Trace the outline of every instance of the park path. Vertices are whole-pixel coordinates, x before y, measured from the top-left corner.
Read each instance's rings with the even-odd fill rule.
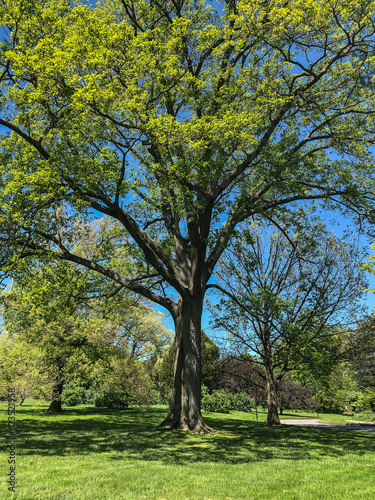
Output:
[[[353,422],[340,424],[336,423],[323,423],[317,418],[315,419],[280,419],[280,424],[320,428],[327,428],[337,430],[344,430],[362,432],[375,433],[375,423],[363,422]]]

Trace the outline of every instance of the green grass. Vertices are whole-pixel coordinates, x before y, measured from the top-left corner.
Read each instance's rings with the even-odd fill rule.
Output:
[[[280,417],[282,419],[290,419],[288,418],[297,419],[307,419],[305,418],[313,419],[317,419],[318,417],[320,422],[331,423],[347,423],[353,420],[353,416],[341,414],[331,414],[319,413],[319,417],[316,412],[296,411],[290,411],[286,410]]]
[[[262,422],[256,423],[254,414],[235,412],[224,414],[206,413],[205,418],[208,424],[218,430],[214,435],[194,435],[179,431],[163,431],[156,428],[165,415],[166,407],[156,407],[142,411],[134,409],[117,412],[85,406],[67,408],[64,415],[49,415],[45,413],[46,408],[17,407],[17,490],[15,494],[8,494],[6,480],[8,469],[6,403],[0,403],[0,441],[3,452],[0,456],[0,499],[45,500],[166,499],[170,500],[217,499],[265,500],[272,499],[366,499],[375,498],[374,474],[375,470],[375,440],[372,434],[324,429],[287,426],[269,428]],[[301,412],[285,412],[290,416],[303,416]]]

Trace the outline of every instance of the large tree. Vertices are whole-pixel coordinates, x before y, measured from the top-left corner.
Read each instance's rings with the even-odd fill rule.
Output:
[[[238,224],[256,213],[270,218],[295,209],[301,201],[324,200],[328,205],[352,211],[359,219],[372,213],[374,161],[369,148],[373,145],[374,7],[372,2],[324,0],[318,2],[267,0],[227,0],[218,12],[208,2],[188,0],[117,0],[100,2],[95,7],[58,0],[27,1],[5,0],[0,4],[0,17],[5,35],[1,48],[1,125],[9,131],[1,137],[1,207],[2,263],[36,252],[75,262],[104,275],[167,309],[175,321],[176,341],[173,394],[169,412],[162,426],[209,433],[200,413],[201,358],[200,349],[201,321],[205,291],[216,264]],[[129,278],[107,261],[77,254],[71,246],[69,229],[77,216],[102,213],[119,222],[140,269]],[[63,204],[69,208],[65,217],[56,208]]]
[[[215,344],[213,340],[208,337],[202,329],[201,336],[201,358],[202,380],[203,385],[205,385],[210,395],[213,390],[219,388],[220,379],[223,372],[223,367],[219,360],[220,356],[220,348]],[[174,345],[170,345],[165,347],[163,354],[159,357],[155,366],[155,374],[158,382],[164,393],[166,389],[171,390],[173,386],[174,364]]]

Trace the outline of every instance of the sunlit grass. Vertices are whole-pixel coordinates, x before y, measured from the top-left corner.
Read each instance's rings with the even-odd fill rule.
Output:
[[[206,423],[218,430],[214,435],[201,436],[179,431],[164,431],[156,428],[165,415],[166,407],[154,407],[148,410],[131,409],[119,412],[85,406],[67,408],[63,415],[48,415],[45,408],[17,407],[17,492],[11,497],[24,500],[55,499],[160,499],[257,499],[360,499],[375,498],[374,474],[375,470],[375,435],[354,432],[286,426],[269,428],[264,424],[265,413],[259,413],[260,422],[255,422],[255,413],[205,414]],[[0,499],[10,498],[5,480],[8,472],[7,453],[6,403],[0,403],[2,418],[0,432],[2,449]],[[316,419],[316,414],[308,414],[285,412],[284,417],[308,416]],[[324,415],[323,420],[332,422],[333,416]]]
[[[319,422],[332,423],[347,423],[353,420],[353,416],[342,414],[335,414],[321,413],[301,411],[290,410],[286,410],[280,417],[282,419],[287,419],[291,418],[296,419],[315,419],[319,418]]]

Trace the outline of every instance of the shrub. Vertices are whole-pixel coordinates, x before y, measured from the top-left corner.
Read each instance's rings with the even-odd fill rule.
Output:
[[[353,420],[362,421],[367,421],[374,422],[375,420],[375,413],[368,413],[360,412],[362,413],[357,413],[353,416]]]
[[[170,390],[159,390],[153,389],[151,392],[150,400],[151,404],[159,405],[160,404],[165,405],[169,404],[172,396],[172,391]]]
[[[75,406],[82,403],[81,402],[82,398],[80,396],[74,389],[65,389],[63,393],[62,404],[66,405],[67,406]]]
[[[83,386],[72,384],[68,384],[64,389],[62,397],[62,404],[69,406],[75,406],[79,404],[92,404],[94,400],[94,392],[92,388],[87,389]]]
[[[153,384],[149,373],[148,372],[146,364],[136,359],[129,359],[120,356],[119,352],[110,359],[106,374],[102,379],[98,393],[101,395],[106,394],[113,395],[115,399],[122,401],[126,401],[127,406],[132,405],[147,406],[154,403],[152,392]]]
[[[232,401],[232,394],[228,390],[223,389],[219,390],[214,390],[211,395],[209,394],[203,394],[202,401],[202,406],[203,410],[211,412],[227,413],[233,408]]]
[[[255,400],[249,396],[246,392],[242,391],[243,392],[236,393],[231,395],[232,405],[232,409],[234,410],[246,412],[251,412],[255,407]]]
[[[255,401],[246,392],[242,391],[238,393],[232,393],[227,389],[214,390],[211,395],[207,392],[207,388],[203,385],[202,390],[202,409],[206,411],[222,413],[227,413],[231,410],[250,412],[255,406]]]
[[[355,406],[356,410],[362,412],[374,412],[375,408],[375,389],[372,387],[365,387],[362,391],[358,393],[356,401],[353,406]]]
[[[101,394],[96,395],[95,398],[94,403],[96,407],[107,407],[108,409],[121,410],[126,409],[129,405],[126,394],[122,392],[118,391],[111,391],[109,392],[105,392]]]
[[[330,413],[342,413],[346,410],[347,404],[347,395],[346,391],[341,389],[335,390],[331,387],[318,390],[315,396],[314,395],[315,405],[317,411]]]

